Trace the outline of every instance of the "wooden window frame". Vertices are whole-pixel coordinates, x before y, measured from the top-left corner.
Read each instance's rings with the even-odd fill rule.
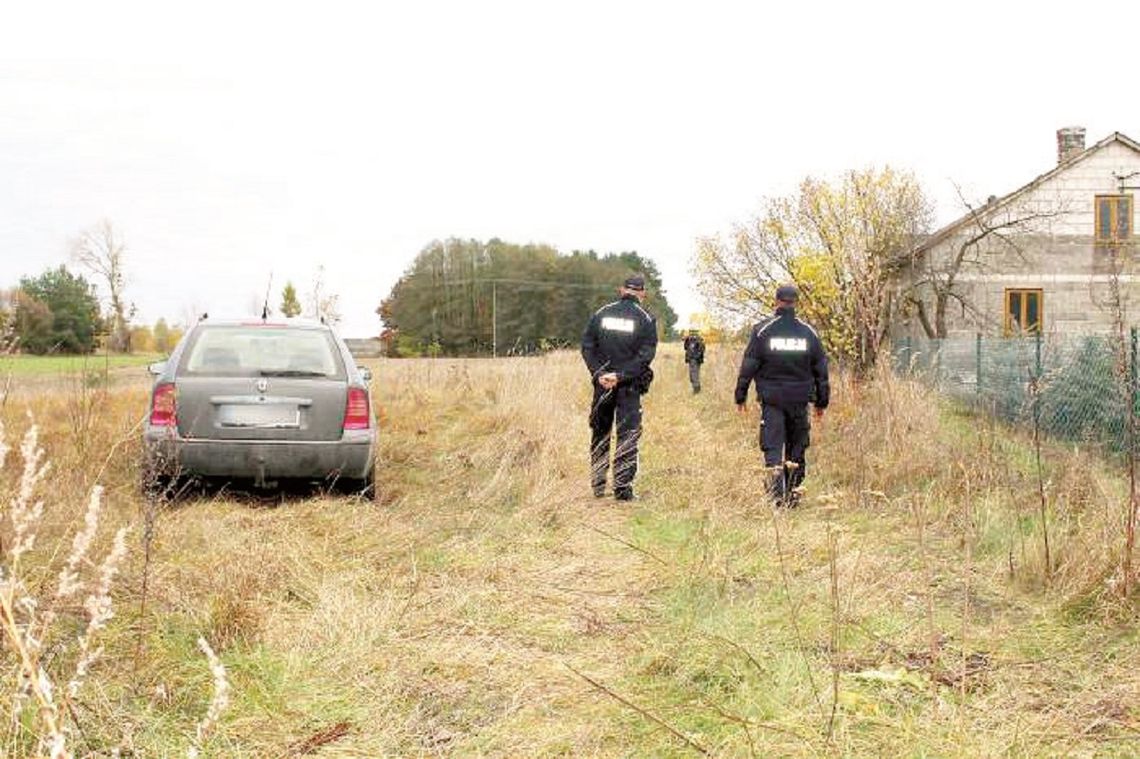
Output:
[[[1108,246],[1125,244],[1131,240],[1133,233],[1135,217],[1135,203],[1132,193],[1114,193],[1112,194],[1098,194],[1094,196],[1094,243],[1099,246]],[[1128,233],[1124,236],[1119,235],[1121,199],[1127,199],[1128,219]],[[1110,236],[1106,238],[1101,236],[1102,222],[1102,201],[1109,201],[1109,222]]]
[[[1003,325],[1004,333],[1006,337],[1033,335],[1039,333],[1043,333],[1045,315],[1044,296],[1043,288],[1005,288],[1003,302]],[[1028,300],[1025,296],[1031,294],[1036,295],[1038,306],[1038,319],[1034,330],[1023,326],[1028,313]],[[1016,293],[1022,295],[1019,318],[1018,329],[1014,330],[1014,324],[1010,312],[1010,304],[1011,296]]]

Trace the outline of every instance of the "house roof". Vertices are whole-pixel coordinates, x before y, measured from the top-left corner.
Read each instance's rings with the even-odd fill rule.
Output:
[[[991,212],[1010,204],[1021,196],[1070,168],[1080,163],[1114,142],[1118,142],[1140,154],[1140,143],[1120,132],[1115,132],[1084,150],[1060,163],[1049,171],[1040,175],[1023,186],[985,206],[984,211]],[[915,247],[914,254],[920,254],[955,234],[959,229],[972,221],[974,217],[974,212],[969,212],[935,232]]]

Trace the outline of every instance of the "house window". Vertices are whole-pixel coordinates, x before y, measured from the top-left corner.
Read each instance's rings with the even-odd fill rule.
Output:
[[[1133,195],[1121,195],[1096,195],[1095,200],[1095,240],[1097,244],[1106,245],[1112,245],[1126,243],[1130,239],[1133,226]]]
[[[1043,289],[1005,289],[1005,323],[1004,327],[1006,336],[1014,336],[1041,333],[1043,324]]]

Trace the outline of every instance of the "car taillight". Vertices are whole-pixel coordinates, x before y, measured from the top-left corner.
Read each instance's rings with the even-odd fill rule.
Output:
[[[156,426],[173,426],[177,423],[176,408],[176,387],[174,383],[161,383],[155,388],[152,399],[152,406],[150,416],[150,424]]]
[[[364,389],[349,386],[347,398],[344,421],[344,430],[351,430],[368,429],[370,425],[369,412],[370,414],[368,395]]]

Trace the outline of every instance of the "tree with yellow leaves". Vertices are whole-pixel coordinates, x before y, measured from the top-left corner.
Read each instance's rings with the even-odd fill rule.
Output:
[[[905,264],[917,240],[931,228],[932,208],[913,174],[888,168],[853,170],[830,182],[807,178],[794,195],[767,199],[759,215],[734,227],[728,240],[713,236],[699,239],[693,267],[699,288],[715,317],[728,321],[754,320],[770,311],[774,289],[780,282],[793,281],[801,292],[799,310],[818,330],[829,352],[863,367],[874,364],[896,311],[892,274]]]
[[[727,332],[722,324],[707,311],[692,313],[689,318],[689,329],[698,331],[707,345],[726,341]]]

